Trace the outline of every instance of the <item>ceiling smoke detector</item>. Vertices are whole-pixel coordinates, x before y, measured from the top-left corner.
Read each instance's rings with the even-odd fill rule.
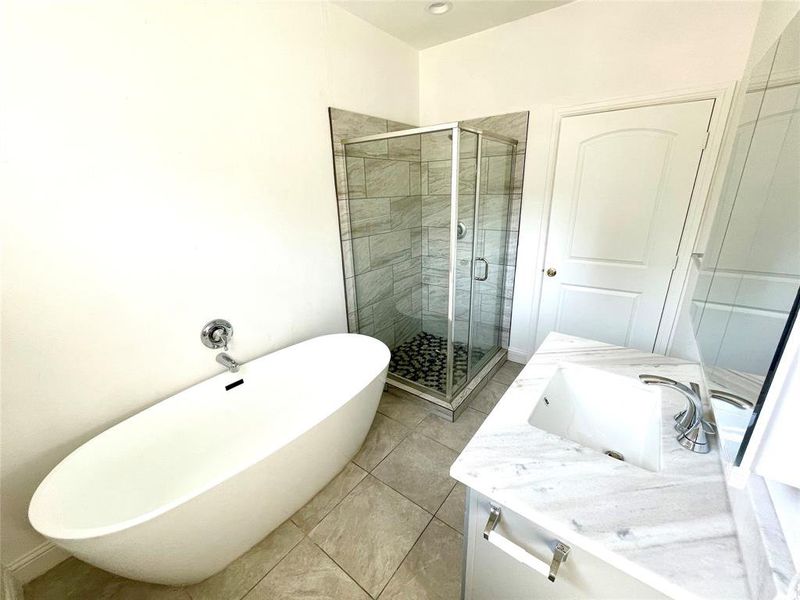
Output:
[[[427,7],[427,11],[434,15],[440,15],[444,14],[448,12],[452,9],[452,2],[446,1],[439,1],[431,3]]]

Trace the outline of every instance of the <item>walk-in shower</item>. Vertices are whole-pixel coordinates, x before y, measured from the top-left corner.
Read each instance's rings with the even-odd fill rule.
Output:
[[[351,330],[378,338],[392,350],[388,383],[440,404],[444,409],[455,410],[474,385],[469,385],[503,359],[503,321],[510,321],[510,285],[506,280],[513,277],[518,215],[511,205],[518,140],[456,122],[433,126],[399,129],[368,135],[344,137],[340,140],[339,187],[346,187],[339,197],[346,274],[353,273],[347,295]]]

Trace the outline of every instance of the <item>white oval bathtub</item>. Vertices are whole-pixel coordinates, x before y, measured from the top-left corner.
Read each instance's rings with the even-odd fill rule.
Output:
[[[36,530],[77,557],[96,566],[133,579],[166,584],[192,584],[213,575],[258,542],[320,491],[353,457],[364,440],[376,412],[388,368],[389,352],[385,345],[373,338],[352,334],[337,334],[314,338],[247,363],[236,373],[224,373],[191,387],[114,426],[78,448],[53,469],[36,490],[29,508],[29,519]],[[226,386],[241,379],[243,383],[226,391]]]

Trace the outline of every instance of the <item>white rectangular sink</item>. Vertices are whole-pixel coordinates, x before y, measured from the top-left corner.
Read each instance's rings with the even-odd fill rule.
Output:
[[[551,378],[528,420],[531,425],[606,454],[609,450],[622,455],[624,461],[651,471],[659,471],[661,467],[661,389],[647,386],[634,379],[617,375],[599,369],[562,364]]]

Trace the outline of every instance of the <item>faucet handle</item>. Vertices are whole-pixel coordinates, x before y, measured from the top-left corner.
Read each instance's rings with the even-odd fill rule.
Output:
[[[207,323],[203,328],[201,335],[201,339],[204,345],[209,348],[214,349],[224,348],[226,352],[228,349],[228,343],[233,334],[233,328],[229,321],[221,319],[216,319]]]
[[[224,351],[228,351],[228,337],[224,329],[220,326],[212,330],[210,337],[217,345],[218,349],[221,345],[224,349]]]

